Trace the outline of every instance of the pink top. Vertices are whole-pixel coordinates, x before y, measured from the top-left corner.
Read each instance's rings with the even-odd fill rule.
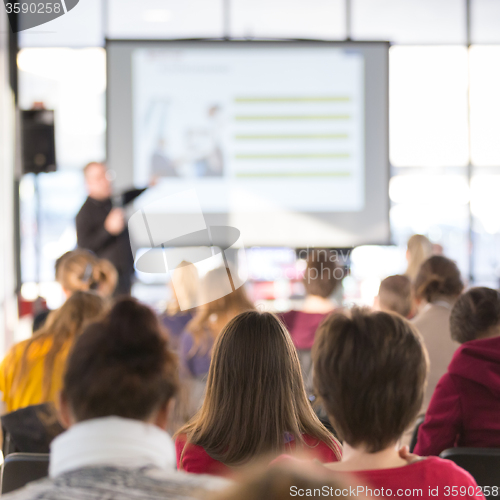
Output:
[[[281,314],[281,318],[290,333],[292,339],[296,348],[302,350],[310,350],[314,342],[316,331],[324,318],[331,313],[310,313],[292,310],[285,313]]]

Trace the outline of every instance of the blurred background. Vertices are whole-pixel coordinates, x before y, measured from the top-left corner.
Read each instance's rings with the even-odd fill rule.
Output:
[[[243,38],[301,38],[326,40],[389,41],[390,224],[392,245],[356,247],[345,258],[350,267],[343,284],[345,301],[372,304],[382,277],[405,271],[406,240],[414,233],[425,234],[443,253],[457,262],[467,282],[499,288],[500,270],[500,4],[498,0],[98,0],[82,0],[78,6],[78,16],[64,16],[45,26],[19,33],[18,73],[19,107],[28,110],[36,101],[55,111],[58,172],[39,175],[40,209],[38,217],[34,174],[24,175],[19,184],[19,231],[20,259],[18,269],[21,296],[28,301],[42,295],[51,309],[61,304],[62,294],[54,279],[54,262],[61,254],[76,247],[74,219],[86,196],[81,169],[88,161],[106,159],[106,39]],[[251,296],[274,310],[285,310],[303,294],[299,280],[305,264],[294,248],[248,248]],[[161,310],[168,298],[166,285],[140,275],[132,293]],[[4,265],[10,275],[16,259],[7,255]],[[37,283],[37,253],[40,258],[40,287]],[[6,126],[3,138],[10,141]]]

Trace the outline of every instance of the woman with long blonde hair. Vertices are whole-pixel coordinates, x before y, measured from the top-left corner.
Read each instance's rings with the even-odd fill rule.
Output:
[[[31,338],[13,346],[3,361],[0,366],[0,389],[7,411],[11,412],[24,407],[49,402],[55,403],[62,384],[65,362],[74,341],[89,323],[98,320],[105,312],[105,300],[95,293],[78,291],[73,293],[60,308],[50,313],[44,326]]]
[[[60,284],[67,297],[76,291],[94,291],[98,294],[106,298],[111,297],[116,287],[118,279],[118,274],[112,263],[105,259],[99,258],[90,251],[83,249],[79,249],[68,252],[60,257],[59,261],[56,265],[56,279]]]
[[[208,377],[206,395],[200,411],[176,435],[176,447],[178,468],[189,472],[225,475],[234,467],[240,466],[264,455],[272,456],[296,450],[308,451],[321,461],[335,461],[341,458],[341,446],[320,422],[314,412],[307,398],[297,354],[289,333],[281,322],[273,314],[248,311],[233,318],[219,335],[215,343]]]
[[[115,290],[118,279],[118,274],[112,263],[105,259],[100,259],[91,252],[84,249],[79,249],[67,252],[58,258],[55,265],[55,274],[56,280],[61,286],[66,298],[70,297],[75,291],[93,291],[105,298],[110,298]],[[43,309],[36,314],[33,319],[33,332],[39,331],[44,325],[51,311],[47,309]]]
[[[418,234],[414,234],[408,239],[407,246],[406,257],[408,264],[405,275],[413,282],[416,278],[421,266],[432,254],[432,244],[426,236]]]

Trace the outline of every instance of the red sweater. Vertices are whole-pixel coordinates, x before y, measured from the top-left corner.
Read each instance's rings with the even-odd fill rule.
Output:
[[[415,453],[422,455],[439,455],[443,450],[457,446],[468,447],[500,447],[500,336],[489,339],[477,340],[464,343],[455,353],[446,373],[440,380],[433,395],[424,421],[419,430]]]
[[[453,462],[435,457],[431,457],[402,467],[351,472],[340,472],[332,471],[332,473],[345,479],[345,489],[350,485],[349,494],[344,496],[372,498],[376,497],[395,498],[416,498],[420,500],[434,500],[438,499],[447,500],[454,497],[462,499],[484,500],[484,495],[474,479],[469,473],[459,467]],[[289,457],[282,456],[272,463],[278,463],[283,460],[295,460]]]
[[[361,482],[362,487],[391,489],[391,495],[387,491],[379,495],[389,498],[395,496],[403,496],[407,498],[417,498],[421,500],[434,500],[439,499],[448,500],[454,496],[463,499],[479,499],[484,500],[484,495],[471,475],[451,461],[441,459],[437,457],[430,457],[403,467],[355,472],[356,479]],[[408,496],[405,490],[412,490]],[[365,488],[364,494],[368,493]]]
[[[217,475],[222,476],[226,476],[231,474],[231,468],[221,462],[214,459],[200,446],[189,444],[186,449],[181,463],[181,456],[186,444],[185,435],[181,435],[176,438],[175,442],[177,461],[177,469],[192,473]],[[304,440],[307,445],[311,447],[310,449],[312,457],[324,463],[336,462],[337,458],[334,451],[323,442],[318,443],[316,439],[307,435],[303,435]],[[286,444],[286,453],[294,452],[295,447],[295,441]],[[337,449],[339,456],[342,452],[339,446]]]

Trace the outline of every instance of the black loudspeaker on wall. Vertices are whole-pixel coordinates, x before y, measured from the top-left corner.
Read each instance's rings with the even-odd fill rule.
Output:
[[[55,137],[54,118],[54,110],[37,109],[35,110],[27,110],[21,111],[23,174],[32,173],[44,173],[56,171]]]

